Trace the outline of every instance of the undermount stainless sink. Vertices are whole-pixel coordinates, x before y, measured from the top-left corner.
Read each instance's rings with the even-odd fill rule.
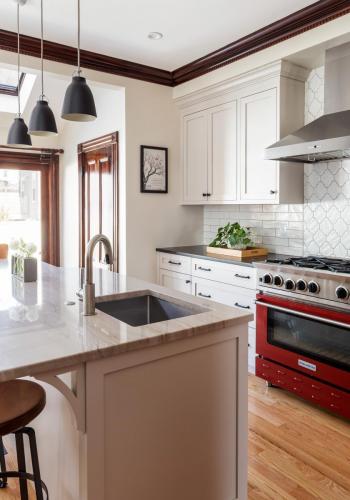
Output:
[[[134,327],[183,317],[201,313],[208,310],[191,304],[187,307],[153,295],[149,293],[146,294],[132,297],[115,299],[104,301],[96,302],[96,308],[101,311],[117,319]]]

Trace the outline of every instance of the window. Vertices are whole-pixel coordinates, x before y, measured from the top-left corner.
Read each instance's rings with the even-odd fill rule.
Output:
[[[8,95],[17,96],[22,84],[25,77],[25,73],[21,73],[20,78],[20,84],[18,89],[17,78],[17,70],[11,70],[4,68],[0,68],[0,94],[4,94]]]

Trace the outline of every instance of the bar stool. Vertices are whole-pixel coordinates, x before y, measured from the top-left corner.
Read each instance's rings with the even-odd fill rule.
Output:
[[[27,479],[34,483],[37,500],[44,500],[43,491],[45,492],[47,500],[49,497],[47,487],[41,479],[35,434],[34,428],[26,427],[33,419],[41,413],[45,406],[46,402],[46,395],[44,390],[39,384],[25,380],[14,380],[0,383],[0,488],[6,488],[8,478],[19,478],[21,500],[28,500],[28,496]],[[5,454],[2,437],[13,432],[15,436],[18,467],[18,471],[7,471],[6,467]],[[28,435],[33,473],[32,475],[26,471],[26,465],[23,436]]]

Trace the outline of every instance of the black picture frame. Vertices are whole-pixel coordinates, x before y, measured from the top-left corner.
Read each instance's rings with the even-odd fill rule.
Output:
[[[168,148],[164,147],[141,145],[140,150],[140,188],[142,193],[168,193]],[[154,188],[147,186],[149,182],[150,177],[146,181],[145,176],[146,178],[145,166],[147,158],[147,154],[155,159],[155,169],[160,169],[160,173],[154,172],[155,173],[150,175],[155,175],[160,176],[165,180],[161,183],[164,185],[164,188]],[[161,150],[164,154],[164,158],[160,157],[163,155],[157,155]],[[155,186],[160,183],[155,182]],[[163,159],[164,161],[164,166],[163,163]]]

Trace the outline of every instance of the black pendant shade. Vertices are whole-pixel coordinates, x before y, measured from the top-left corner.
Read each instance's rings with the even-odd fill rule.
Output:
[[[74,121],[86,122],[95,120],[97,116],[95,104],[92,92],[86,82],[86,78],[79,76],[73,76],[71,84],[67,88],[63,104],[62,113],[61,115],[63,119]]]
[[[35,106],[32,112],[29,123],[29,133],[32,135],[42,136],[57,135],[58,132],[54,115],[46,100],[40,99]]]
[[[32,145],[31,137],[28,133],[28,128],[24,121],[22,117],[16,117],[9,130],[7,144],[19,147],[28,146]]]

